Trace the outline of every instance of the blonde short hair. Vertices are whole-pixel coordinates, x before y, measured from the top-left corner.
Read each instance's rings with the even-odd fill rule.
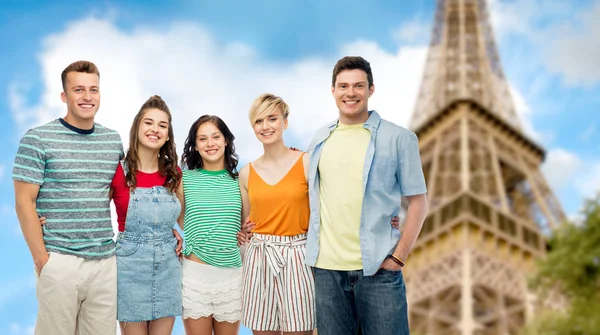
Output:
[[[266,117],[269,115],[275,114],[278,108],[280,110],[284,118],[287,119],[289,112],[289,108],[286,102],[282,98],[269,93],[265,93],[256,98],[253,103],[250,109],[249,114],[249,118],[252,126],[258,120]]]

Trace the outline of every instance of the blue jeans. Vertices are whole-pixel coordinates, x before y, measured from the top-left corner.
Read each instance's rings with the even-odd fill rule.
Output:
[[[317,324],[318,335],[356,335],[359,324],[363,335],[409,335],[405,284],[401,271],[390,271],[381,269],[373,276],[363,276],[363,270],[351,271],[339,271],[314,268]]]

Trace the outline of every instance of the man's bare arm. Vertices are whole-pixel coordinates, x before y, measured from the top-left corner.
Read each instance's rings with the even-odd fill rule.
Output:
[[[394,256],[404,262],[405,262],[420,232],[428,211],[428,203],[426,194],[419,194],[421,195],[407,196],[408,203],[409,203],[404,222],[404,228],[400,239],[396,248],[393,253]]]
[[[30,250],[38,275],[48,260],[49,256],[47,252],[43,238],[42,230],[36,209],[36,201],[40,187],[39,185],[18,181],[14,181],[15,197],[15,207],[17,215],[23,235]]]

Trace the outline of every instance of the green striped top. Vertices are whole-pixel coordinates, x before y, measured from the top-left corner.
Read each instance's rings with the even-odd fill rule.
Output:
[[[207,264],[222,268],[241,267],[241,260],[240,251],[237,242],[237,233],[241,227],[241,215],[242,205],[238,179],[233,180],[226,170],[212,171],[196,169],[183,171],[183,183],[185,204],[184,229],[185,247],[183,251],[184,255],[193,254]]]
[[[20,142],[14,163],[12,179],[40,186],[36,207],[38,214],[47,218],[43,231],[43,237],[48,251],[68,254],[90,259],[99,259],[112,256],[115,249],[109,202],[109,187],[119,161],[123,154],[123,148],[119,134],[115,131],[97,124],[90,130],[83,130],[73,127],[60,118],[27,131]]]

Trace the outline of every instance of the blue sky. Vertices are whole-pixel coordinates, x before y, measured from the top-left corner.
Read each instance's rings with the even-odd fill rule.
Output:
[[[63,115],[66,111],[60,99],[60,72],[69,63],[80,58],[95,61],[101,70],[102,106],[98,114],[99,122],[120,132],[125,140],[133,116],[146,98],[152,94],[162,95],[173,110],[177,144],[181,147],[188,126],[200,115],[210,113],[222,116],[236,134],[238,152],[244,162],[257,157],[261,150],[245,119],[252,98],[267,91],[282,95],[291,105],[290,128],[286,135],[288,144],[304,148],[308,138],[318,126],[335,117],[334,102],[329,93],[330,73],[336,60],[345,54],[359,54],[371,61],[377,90],[370,104],[385,117],[401,125],[408,125],[422,73],[433,15],[435,1],[265,1],[253,4],[240,1],[183,1],[164,2],[107,1],[74,5],[58,1],[47,2],[23,1],[0,5],[0,40],[4,41],[0,55],[0,122],[7,127],[0,134],[3,145],[0,157],[0,213],[4,218],[0,224],[0,316],[0,334],[30,334],[36,313],[35,286],[31,259],[16,221],[11,177],[12,163],[19,139],[27,128]],[[600,47],[600,26],[594,18],[600,16],[600,1],[489,0],[494,29],[505,74],[511,86],[519,114],[528,131],[548,152],[542,169],[568,215],[575,217],[584,197],[591,196],[600,189]],[[174,334],[183,333],[179,320]]]

